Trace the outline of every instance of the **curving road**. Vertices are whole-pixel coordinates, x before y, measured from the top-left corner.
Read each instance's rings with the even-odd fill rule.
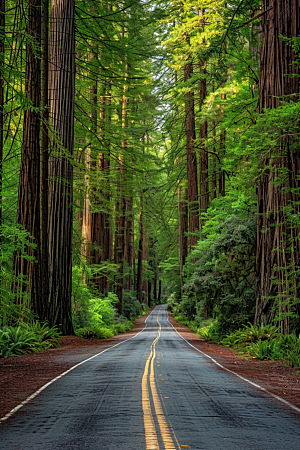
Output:
[[[219,369],[204,356],[189,346],[175,331],[168,322],[165,306],[156,307],[147,320],[145,329],[134,337],[112,348],[81,365],[51,385],[21,409],[19,413],[0,424],[0,450],[59,450],[63,449],[82,450],[155,450],[188,448],[192,450],[300,450],[300,420],[275,400],[229,373]]]

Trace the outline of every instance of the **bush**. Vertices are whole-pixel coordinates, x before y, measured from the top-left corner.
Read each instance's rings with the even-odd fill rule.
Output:
[[[278,338],[280,334],[276,326],[269,325],[265,326],[263,325],[255,327],[250,323],[247,325],[233,333],[225,337],[222,341],[223,345],[235,346],[238,348],[242,348],[247,346],[251,343],[256,343],[259,341],[269,341]]]
[[[60,334],[56,327],[49,328],[47,324],[39,324],[39,322],[33,322],[35,323],[27,324],[23,323],[17,327],[7,326],[0,329],[0,357],[18,356],[26,353],[39,352],[43,351],[45,349],[59,346],[59,338]]]
[[[114,336],[114,332],[112,329],[104,327],[99,327],[95,328],[85,327],[86,328],[81,328],[76,330],[76,335],[85,339],[103,339],[110,338]]]
[[[205,321],[208,322],[212,322],[207,325],[197,329],[196,332],[199,335],[201,339],[207,340],[211,340],[216,343],[220,342],[219,341],[218,330],[217,329],[217,322],[215,321]]]
[[[225,337],[221,342],[224,345],[230,346],[240,351],[240,354],[262,360],[267,359],[276,360],[281,359],[288,365],[292,367],[300,367],[300,338],[293,334],[285,336],[278,331],[277,327],[270,325],[265,326],[263,325],[255,327],[249,323],[248,325]]]
[[[114,326],[115,330],[117,334],[124,333],[130,331],[134,328],[135,322],[135,321],[128,320],[122,316],[121,315],[118,319],[117,323]]]
[[[131,320],[141,315],[143,311],[145,305],[141,305],[139,301],[136,299],[136,295],[135,291],[131,290],[125,290],[124,289],[123,294],[122,315],[126,317],[127,319]]]

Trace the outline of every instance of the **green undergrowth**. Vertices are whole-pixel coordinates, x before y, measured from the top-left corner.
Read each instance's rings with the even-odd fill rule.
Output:
[[[98,326],[78,328],[76,331],[76,335],[83,338],[88,339],[103,339],[110,338],[116,335],[130,331],[134,328],[135,320],[127,320],[121,316],[116,323],[109,327],[105,326]]]
[[[123,290],[122,315],[118,311],[118,306],[119,300],[116,294],[109,291],[105,297],[92,287],[90,268],[86,267],[83,278],[83,272],[81,267],[73,267],[73,273],[72,307],[73,327],[77,336],[87,339],[103,339],[110,338],[116,335],[127,332],[133,329],[135,324],[135,320],[146,312],[149,308],[144,304],[140,304],[136,299],[136,293],[131,290]]]
[[[248,323],[233,333],[228,334],[225,338],[221,338],[218,333],[218,325],[217,321],[204,321],[201,327],[197,327],[195,322],[190,322],[183,316],[173,317],[177,322],[187,326],[194,332],[198,334],[202,339],[209,340],[215,343],[230,347],[238,351],[239,354],[247,358],[263,360],[282,360],[285,365],[292,367],[300,367],[300,337],[295,334],[283,335],[276,326],[268,325],[266,326],[262,325],[254,327],[252,324]]]
[[[30,323],[22,323],[17,326],[3,326],[0,330],[0,358],[18,356],[28,353],[36,353],[41,352],[46,349],[60,346],[60,334],[57,328],[55,327],[50,328],[46,323],[41,324],[38,321]]]

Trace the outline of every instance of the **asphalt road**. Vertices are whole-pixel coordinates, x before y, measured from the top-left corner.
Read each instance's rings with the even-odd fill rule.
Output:
[[[133,338],[88,361],[51,385],[8,420],[0,425],[0,450],[59,450],[63,449],[82,450],[155,450],[188,448],[192,450],[300,450],[300,420],[277,401],[229,373],[219,369],[204,356],[191,348],[174,330],[168,322],[165,306],[155,308],[148,319],[144,330]]]

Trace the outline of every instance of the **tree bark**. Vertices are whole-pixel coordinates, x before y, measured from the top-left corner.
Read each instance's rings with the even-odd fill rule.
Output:
[[[184,283],[183,278],[183,269],[187,255],[188,251],[188,247],[187,236],[188,229],[187,214],[188,216],[186,195],[184,191],[181,191],[180,187],[178,187],[178,224],[179,222],[178,231],[178,235],[179,243],[178,241],[179,258],[180,274],[181,296],[183,295],[183,287]]]
[[[48,92],[49,74],[48,70],[49,62],[49,0],[42,0],[42,28],[41,33],[42,55],[42,123],[42,130],[41,151],[42,163],[41,168],[42,172],[41,181],[41,256],[40,260],[42,283],[42,296],[44,305],[48,305],[49,289],[49,275],[48,252],[48,170],[49,156],[48,152],[49,148],[49,105]],[[44,313],[45,314],[48,308],[45,308]]]
[[[288,227],[283,207],[290,205],[294,213],[299,213],[299,208],[296,204],[299,200],[299,195],[292,193],[291,189],[300,189],[298,177],[300,167],[299,150],[291,146],[291,138],[287,138],[280,143],[280,149],[265,160],[265,165],[271,168],[260,179],[258,189],[257,255],[256,264],[257,279],[256,292],[256,309],[255,324],[271,323],[276,313],[274,306],[277,299],[276,309],[278,313],[286,315],[281,322],[282,331],[286,334],[289,330],[289,321],[288,317],[289,307],[289,298],[298,298],[297,286],[293,287],[289,273],[295,271],[295,261],[299,261],[300,253],[298,236],[300,229]],[[292,74],[298,74],[298,68],[293,64],[296,58],[291,46],[282,40],[280,36],[284,36],[289,38],[298,36],[300,31],[300,0],[262,0],[262,11],[270,10],[262,16],[261,22],[264,41],[261,54],[261,67],[260,74],[258,112],[262,113],[264,108],[275,108],[279,106],[282,99],[289,100],[296,100],[295,96],[299,91],[299,77],[288,76]],[[280,186],[273,180],[284,172],[289,174]],[[272,278],[277,278],[277,283],[273,282]]]
[[[137,300],[141,303],[143,303],[143,263],[142,265],[143,259],[143,245],[144,237],[143,216],[143,197],[141,196],[140,216],[139,219],[139,235],[138,256],[137,277]]]
[[[219,196],[224,198],[225,194],[225,172],[222,168],[222,166],[220,163],[219,174]],[[226,146],[226,132],[222,131],[220,135],[219,154],[221,159],[225,154]],[[221,99],[224,100],[226,99],[226,94],[221,94]]]
[[[191,250],[197,244],[197,237],[195,233],[199,230],[199,216],[198,193],[197,164],[197,159],[194,147],[195,135],[195,123],[194,100],[194,92],[191,90],[186,93],[185,118],[186,140],[187,162],[188,193],[189,223],[189,246]],[[184,70],[184,81],[186,82],[193,76],[193,65],[192,60],[186,63]]]
[[[199,134],[200,146],[199,158],[200,166],[200,214],[207,211],[208,206],[209,202],[209,194],[208,171],[208,154],[205,148],[205,141],[207,138],[207,121],[200,123],[200,130]],[[205,62],[202,60],[200,63],[200,97],[199,106],[200,114],[203,107],[205,99],[207,95],[207,88],[205,74],[206,76],[206,71]]]
[[[50,325],[57,325],[63,334],[73,334],[71,312],[72,266],[73,190],[73,169],[71,159],[73,154],[74,136],[74,103],[75,69],[75,0],[51,0],[49,64],[49,94],[50,118],[55,134],[52,144],[51,155],[49,159],[49,260],[50,268],[49,291],[49,310]]]
[[[0,0],[0,229],[2,225],[2,203],[3,165],[3,157],[4,135],[4,77],[3,75],[5,59],[5,22],[6,4],[6,0]],[[1,244],[1,235],[0,237],[0,246]]]
[[[217,196],[217,165],[216,156],[213,155],[212,158],[212,187],[211,200],[214,200]],[[215,129],[216,125],[214,121],[213,124],[213,129],[212,131],[214,148],[213,146],[213,152],[216,153],[216,131]]]
[[[38,315],[41,320],[44,316],[44,307],[43,300],[41,296],[41,287],[40,258],[41,251],[40,242],[40,119],[41,93],[41,56],[38,50],[41,45],[41,0],[28,0],[28,16],[26,30],[28,36],[26,46],[26,81],[25,88],[27,99],[31,102],[32,106],[27,109],[24,114],[23,136],[18,200],[17,223],[23,226],[32,238],[28,238],[36,247],[28,247],[27,251],[29,256],[34,259],[30,261],[16,255],[15,261],[15,274],[26,278],[28,286],[24,285],[21,280],[19,286],[18,301],[21,301],[22,295],[22,291],[27,291],[31,298],[31,307],[34,313]]]

